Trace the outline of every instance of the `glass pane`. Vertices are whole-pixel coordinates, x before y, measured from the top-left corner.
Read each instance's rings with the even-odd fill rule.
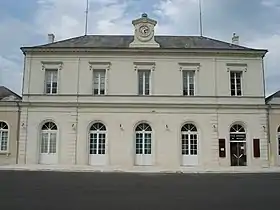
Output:
[[[50,136],[50,144],[49,153],[54,154],[56,153],[56,133],[51,133]]]
[[[138,71],[138,87],[139,91],[138,89],[139,92],[137,92],[141,95],[143,95],[144,91],[143,93],[144,89],[143,84],[143,79],[144,75],[142,71]]]
[[[8,147],[7,149],[8,145],[8,131],[1,131],[0,134],[1,137],[0,142],[1,140],[0,144],[1,146],[0,151],[7,151]]]
[[[150,72],[146,71],[145,74],[145,95],[149,95],[150,91]]]
[[[47,153],[48,153],[48,133],[42,133],[41,148],[41,152],[42,154]]]

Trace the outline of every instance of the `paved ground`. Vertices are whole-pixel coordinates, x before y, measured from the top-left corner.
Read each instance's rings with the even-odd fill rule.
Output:
[[[238,210],[242,209],[251,210],[279,209],[280,187],[280,174],[189,174],[169,174],[165,175],[161,174],[123,174],[119,173],[115,174],[105,173],[76,173],[42,172],[6,171],[0,171],[0,203],[1,209],[15,210],[24,209],[38,209],[42,210],[49,209],[73,209],[77,210],[92,209],[99,209],[146,210],[175,210],[182,209],[199,210],[203,209],[212,210]]]

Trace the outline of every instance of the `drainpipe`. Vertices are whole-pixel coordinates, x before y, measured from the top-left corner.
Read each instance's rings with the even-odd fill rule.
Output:
[[[77,89],[76,104],[76,118],[75,122],[76,126],[76,130],[75,145],[75,164],[77,165],[77,147],[78,143],[77,145],[78,137],[78,122],[79,106],[78,107],[79,99],[79,90],[80,80],[79,82],[80,78],[80,66],[81,58],[79,58],[78,61],[78,69],[77,84]]]
[[[17,109],[18,107],[17,114],[17,133],[16,148],[16,164],[18,164],[19,152],[19,146],[20,130],[20,120],[21,110],[19,102],[20,103],[19,101],[16,101]]]
[[[270,127],[270,114],[271,106],[272,105],[268,104],[266,109],[267,119],[267,135],[268,141],[267,148],[268,164],[269,168],[271,165],[271,157],[272,153],[271,142]]]

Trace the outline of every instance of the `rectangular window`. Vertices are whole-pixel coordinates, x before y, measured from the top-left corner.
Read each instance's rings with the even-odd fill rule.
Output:
[[[195,71],[183,71],[183,95],[186,96],[194,96],[195,92]]]
[[[150,95],[150,70],[139,70],[138,73],[138,94],[141,95]]]
[[[106,70],[94,70],[93,73],[93,89],[94,89],[93,91],[94,95],[105,95],[105,84]]]
[[[58,86],[58,70],[56,69],[46,69],[45,72],[45,93],[48,94],[57,94]]]
[[[230,71],[230,75],[231,89],[231,96],[241,96],[242,94],[242,83],[241,85],[242,72],[236,72],[232,71],[231,73]]]
[[[0,131],[0,152],[4,152],[8,150],[8,131]]]

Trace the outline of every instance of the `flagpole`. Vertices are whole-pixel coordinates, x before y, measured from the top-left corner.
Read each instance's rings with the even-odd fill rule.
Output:
[[[200,36],[203,36],[203,30],[202,15],[202,5],[201,0],[199,0],[199,18],[200,32]]]
[[[87,0],[86,3],[86,10],[85,14],[86,12],[85,25],[85,35],[87,35],[88,29],[88,20],[89,6],[89,0]]]

